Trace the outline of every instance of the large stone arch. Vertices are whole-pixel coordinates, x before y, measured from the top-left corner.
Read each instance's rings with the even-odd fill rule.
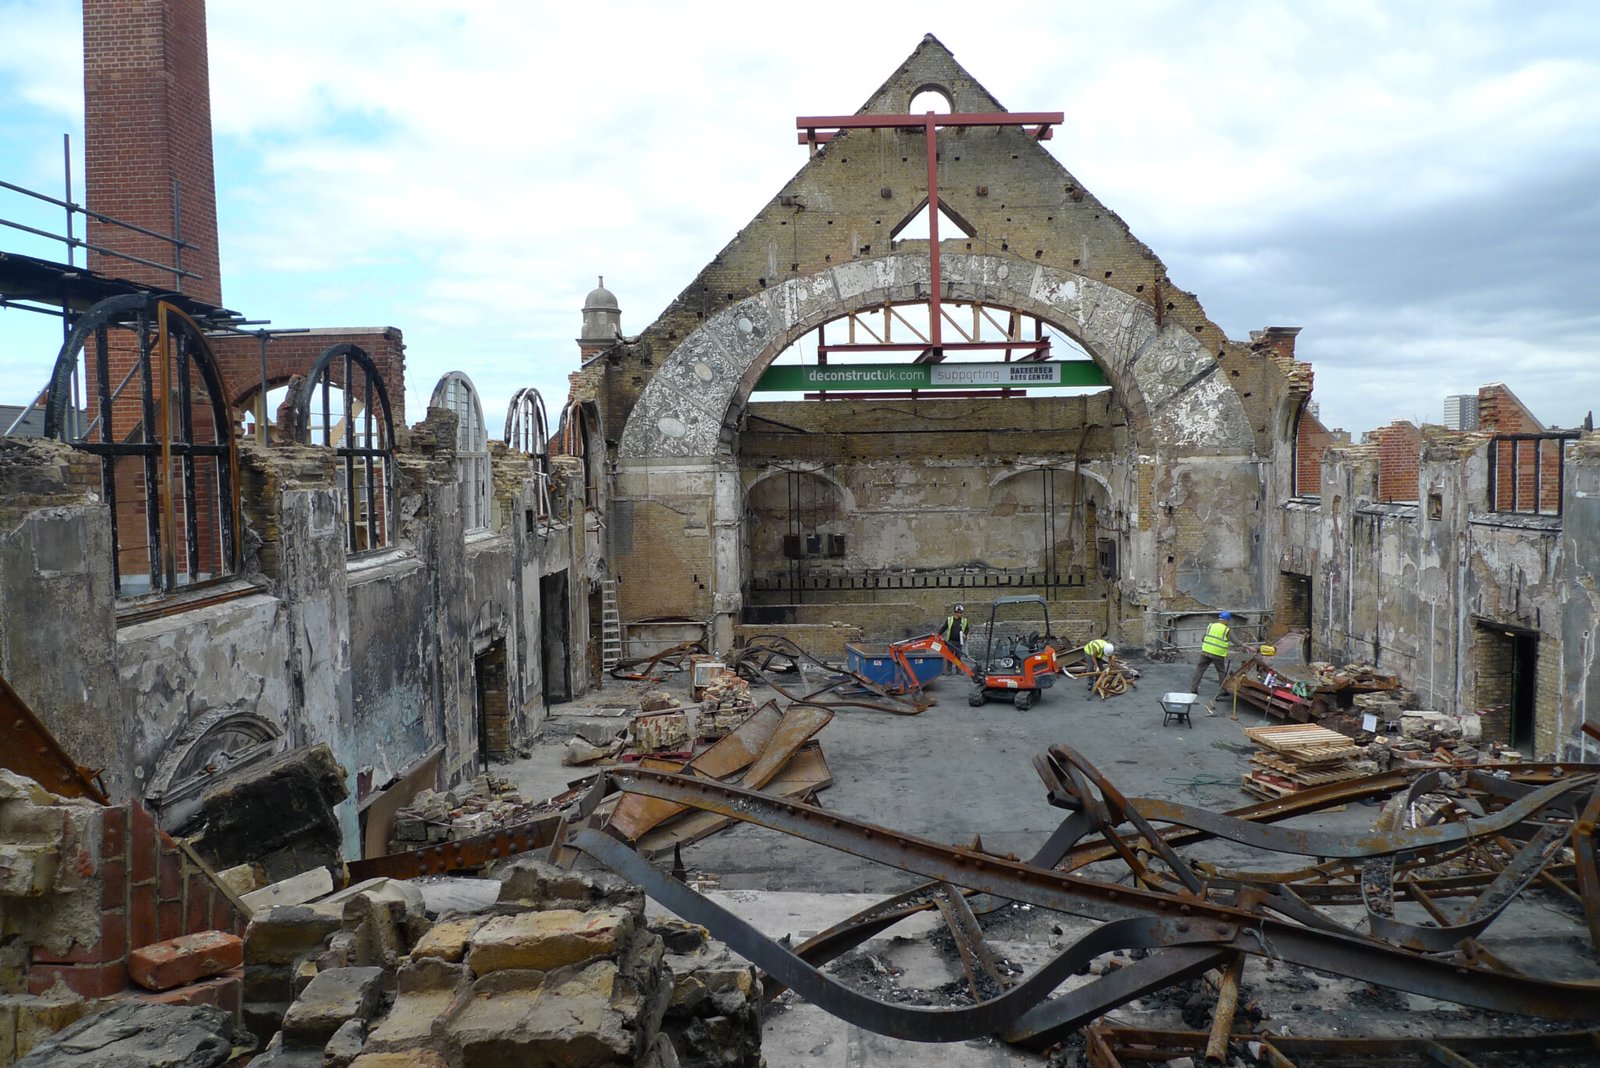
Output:
[[[1253,451],[1254,439],[1243,404],[1225,378],[1220,364],[1195,336],[1174,321],[1160,326],[1150,303],[1102,282],[1043,264],[990,255],[953,254],[941,260],[947,299],[1001,305],[1039,318],[1066,332],[1095,358],[1127,410],[1137,450],[1168,455]],[[630,414],[619,444],[621,459],[714,457],[728,453],[737,419],[757,380],[774,358],[811,329],[846,314],[891,303],[927,300],[930,263],[925,255],[898,253],[854,261],[784,282],[722,309],[688,334],[657,369]]]

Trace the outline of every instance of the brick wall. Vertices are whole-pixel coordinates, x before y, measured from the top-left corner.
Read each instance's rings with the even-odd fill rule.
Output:
[[[1316,416],[1308,410],[1303,410],[1297,424],[1294,456],[1295,463],[1293,493],[1297,496],[1317,496],[1321,494],[1322,460],[1326,449],[1335,441],[1335,437]]]
[[[181,290],[217,305],[221,300],[204,0],[84,0],[85,200],[87,208],[163,234],[174,234],[173,183],[180,183],[180,236],[198,247],[182,252],[183,267],[204,277],[183,280]],[[164,241],[90,219],[86,238],[92,243],[163,264],[174,263],[173,247]],[[164,288],[175,288],[171,273],[91,251],[88,264],[95,271]]]
[[[1560,509],[1562,442],[1553,439],[1542,441],[1499,442],[1494,448],[1494,497],[1490,507],[1500,511],[1535,511],[1556,512]],[[1482,432],[1499,435],[1544,433],[1546,428],[1510,389],[1500,383],[1493,383],[1479,388],[1480,428]]]
[[[45,909],[18,909],[24,935],[34,933],[23,976],[27,993],[40,996],[60,985],[85,999],[120,994],[128,985],[129,952],[160,941],[211,929],[241,934],[247,920],[205,870],[195,864],[170,836],[160,830],[143,804],[133,801],[62,821],[70,828],[62,842],[64,858],[70,858],[71,873],[65,886],[59,876]],[[164,998],[170,1000],[214,1004],[238,1012],[241,976],[235,973]],[[96,917],[88,927],[83,924],[84,917]]]
[[[306,376],[323,352],[332,345],[350,343],[365,351],[382,377],[396,428],[405,424],[405,347],[402,332],[393,326],[368,328],[324,329],[302,334],[287,334],[270,338],[267,345],[266,366],[269,392],[295,376]],[[261,353],[259,340],[254,337],[231,337],[213,340],[213,344],[231,405],[236,409],[252,408],[261,383]],[[335,384],[342,380],[335,367]],[[269,419],[275,419],[275,413],[268,411]]]
[[[1418,501],[1419,472],[1422,441],[1420,432],[1416,426],[1407,421],[1397,421],[1373,433],[1377,441],[1379,471],[1378,501],[1383,502]]]

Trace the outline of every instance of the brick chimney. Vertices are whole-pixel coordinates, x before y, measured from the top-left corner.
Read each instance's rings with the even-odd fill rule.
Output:
[[[204,0],[83,0],[85,95],[85,204],[91,210],[168,235],[174,234],[174,182],[179,186],[179,234],[197,248],[182,251],[182,266],[203,277],[182,279],[181,291],[217,305],[221,303],[217,224]],[[168,266],[174,263],[174,250],[168,242],[90,219],[88,242]],[[92,252],[87,263],[98,272],[168,289],[178,288],[171,272]]]

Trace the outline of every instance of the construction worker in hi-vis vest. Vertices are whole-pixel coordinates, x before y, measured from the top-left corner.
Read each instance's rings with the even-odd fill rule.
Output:
[[[1215,666],[1219,687],[1227,677],[1227,662],[1231,648],[1229,624],[1233,617],[1229,611],[1221,611],[1217,621],[1208,626],[1202,641],[1201,654],[1190,687],[1190,692],[1197,693],[1208,668]]]
[[[966,638],[969,622],[964,614],[964,605],[955,604],[952,615],[947,617],[938,634],[949,643],[964,660]],[[956,673],[957,669],[953,664],[946,664],[946,673]]]

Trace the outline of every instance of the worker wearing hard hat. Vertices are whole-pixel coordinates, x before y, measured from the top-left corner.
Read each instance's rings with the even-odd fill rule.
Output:
[[[1231,650],[1230,625],[1233,618],[1229,611],[1220,611],[1217,620],[1208,626],[1202,641],[1201,654],[1191,684],[1189,692],[1198,694],[1200,685],[1208,668],[1215,667],[1220,687],[1225,681],[1228,673],[1227,662]]]
[[[958,655],[964,659],[966,639],[969,623],[964,614],[964,605],[956,604],[951,615],[947,617],[945,622],[938,632],[939,636],[945,639]],[[955,673],[958,669],[951,663],[946,663],[946,674]]]
[[[1091,669],[1097,672],[1102,670],[1108,665],[1115,650],[1114,644],[1104,639],[1095,639],[1087,643],[1083,650]]]

